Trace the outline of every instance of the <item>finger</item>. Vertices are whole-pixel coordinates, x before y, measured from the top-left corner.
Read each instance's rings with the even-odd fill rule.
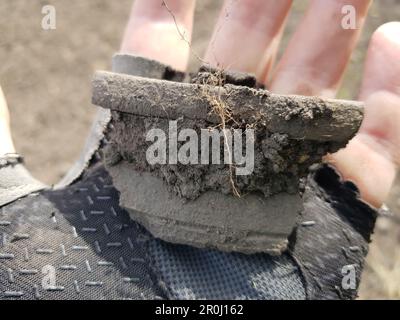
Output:
[[[282,58],[278,65],[270,86],[271,92],[309,95],[318,95],[328,97],[334,97],[345,69],[358,38],[370,5],[371,0],[312,0],[306,13],[297,30],[290,41]],[[352,30],[351,19],[354,18],[356,28]]]
[[[256,0],[240,1],[226,0],[225,2],[204,59],[212,65],[228,69],[256,74],[258,78],[265,77],[270,66],[274,55],[277,50],[278,45],[285,21],[291,6],[293,0],[283,0],[279,1],[269,0]]]
[[[400,96],[400,22],[391,22],[383,25],[376,30],[371,40],[366,59],[363,81],[361,86],[360,97],[361,100],[366,100],[368,96],[375,92],[384,90],[396,94]]]
[[[0,156],[3,156],[8,153],[15,153],[15,150],[13,142],[11,136],[9,121],[9,114],[7,104],[2,90],[0,86]]]
[[[400,23],[390,23],[381,27],[374,33],[369,47],[361,93],[361,98],[367,98],[364,120],[360,132],[350,143],[348,147],[328,157],[329,161],[342,173],[344,179],[354,181],[359,188],[363,199],[375,206],[379,207],[385,200],[389,192],[400,162],[400,65],[399,61],[400,51]],[[379,90],[387,90],[377,92]]]
[[[341,174],[344,180],[348,180],[354,182],[360,190],[361,198],[375,207],[380,207],[388,195],[396,174],[399,158],[400,138],[400,130],[398,124],[400,121],[400,98],[387,92],[381,92],[371,96],[367,102],[366,106],[365,123],[370,122],[373,118],[375,123],[374,128],[378,129],[377,134],[368,131],[368,124],[363,125],[363,129],[355,138],[351,140],[347,147],[334,154],[328,156],[327,161],[333,165]],[[380,135],[383,131],[385,131],[384,135]]]
[[[126,53],[139,55],[160,61],[182,71],[186,69],[189,57],[195,4],[195,0],[136,0],[133,5],[130,17],[121,46],[121,52]]]
[[[400,147],[400,132],[396,130],[400,121],[400,104],[394,102],[396,95],[400,100],[400,22],[395,22],[386,24],[377,29],[373,36],[369,47],[365,65],[365,70],[360,94],[360,98],[365,100],[371,96],[376,96],[376,93],[385,91],[394,95],[391,99],[388,94],[382,94],[377,96],[382,99],[375,98],[376,102],[376,108],[370,107],[371,103],[367,105],[366,112],[360,133],[373,137],[376,140],[390,153],[390,157],[396,161],[400,161],[398,154]]]

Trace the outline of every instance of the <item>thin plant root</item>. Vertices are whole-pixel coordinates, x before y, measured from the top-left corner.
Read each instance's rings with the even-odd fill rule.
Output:
[[[220,90],[224,83],[223,75],[224,71],[221,69],[219,69],[214,72],[210,74],[207,78],[203,80],[203,87],[202,94],[210,104],[212,108],[212,112],[218,116],[220,120],[219,126],[222,131],[224,135],[224,142],[229,158],[232,162],[232,151],[229,145],[228,138],[226,135],[226,126],[227,122],[235,122],[235,120],[233,119],[231,111],[228,105],[223,101],[222,97]],[[229,167],[229,176],[232,192],[236,197],[242,197],[236,185],[235,176],[235,166],[231,163],[230,162]],[[220,89],[214,94],[210,93],[209,87],[216,87]]]
[[[212,107],[213,112],[219,117],[221,121],[219,127],[223,130],[224,136],[224,143],[228,152],[229,159],[233,159],[232,155],[232,151],[229,147],[228,139],[225,133],[226,125],[227,121],[234,121],[234,119],[232,118],[230,109],[222,99],[219,89],[217,95],[211,95],[207,89],[203,89],[203,94]],[[194,52],[190,43],[186,38],[185,34],[180,29],[175,15],[172,11],[168,6],[164,0],[162,0],[162,4],[166,9],[171,16],[174,22],[177,31],[180,37],[188,46],[190,51],[195,57],[199,61],[204,65],[209,65],[207,62],[200,58],[200,56],[195,52]],[[210,74],[207,80],[203,83],[204,85],[215,86],[219,88],[223,87],[223,77],[224,69],[219,69],[215,72]],[[240,197],[240,194],[236,185],[235,178],[235,168],[233,164],[229,164],[230,182],[232,187],[232,191],[235,196]]]

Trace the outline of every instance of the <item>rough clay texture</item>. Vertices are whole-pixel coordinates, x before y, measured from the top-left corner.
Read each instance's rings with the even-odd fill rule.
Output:
[[[113,118],[112,123],[114,128],[110,134],[111,141],[106,152],[106,160],[109,166],[115,164],[119,161],[124,160],[132,164],[132,168],[140,172],[151,172],[156,176],[163,179],[171,192],[184,198],[194,200],[207,191],[219,191],[225,194],[232,194],[231,167],[226,164],[208,164],[184,165],[179,163],[175,165],[150,165],[146,159],[146,151],[154,143],[146,140],[146,133],[153,128],[161,129],[167,133],[169,129],[169,121],[166,119],[143,117],[128,114],[113,112]],[[290,139],[286,134],[270,133],[264,128],[255,129],[254,170],[252,174],[241,176],[232,175],[236,188],[241,195],[251,192],[260,192],[266,197],[282,192],[293,194],[297,193],[300,179],[306,175],[308,167],[313,164],[321,161],[321,157],[327,153],[337,150],[339,144],[332,142],[319,142]],[[188,119],[178,121],[178,132],[182,129],[190,128],[195,130],[200,138],[200,129],[208,128],[211,124],[204,121],[196,121]],[[224,138],[220,137],[220,159],[224,160]],[[186,142],[178,142],[178,151],[182,145]],[[197,159],[201,158],[200,151]]]
[[[198,74],[184,78],[190,83],[184,83],[102,72],[96,74],[93,83],[93,103],[111,110],[112,118],[107,134],[109,143],[105,151],[105,162],[114,184],[121,194],[120,204],[129,211],[131,217],[147,228],[153,235],[166,241],[247,253],[264,252],[279,254],[287,248],[289,236],[296,225],[299,214],[302,210],[301,187],[302,178],[306,176],[308,167],[321,161],[322,156],[345,145],[357,130],[362,118],[362,106],[345,101],[323,100],[316,98],[274,95],[259,88],[254,78],[244,74],[223,74],[202,68]],[[150,129],[161,129],[169,137],[170,120],[176,120],[176,134],[183,129],[193,129],[201,138],[200,129],[220,128],[223,122],[226,129],[254,129],[254,170],[250,175],[240,176],[235,175],[236,168],[226,164],[163,164],[149,165],[146,153],[153,142],[146,141],[146,136]],[[214,154],[205,154],[210,158],[217,153],[223,160],[226,144],[223,134],[219,138],[219,147],[212,149]],[[196,148],[195,154],[199,160],[202,155],[202,148]],[[179,153],[187,141],[178,142],[177,149]],[[122,57],[125,63],[132,58]],[[166,148],[167,160],[170,154]]]
[[[247,91],[245,86],[250,87],[258,86],[254,78],[245,74],[231,73],[216,75],[218,71],[201,68],[199,73],[193,76],[191,81],[196,84],[204,84],[217,81],[223,86],[234,85],[242,89],[241,95],[236,94],[227,96],[227,100],[223,100],[212,92],[203,91],[202,95],[212,104],[224,103],[231,113],[231,104],[237,105],[236,114],[230,113],[234,119],[227,119],[227,128],[236,128],[245,129],[251,126],[255,131],[254,156],[254,171],[249,175],[235,175],[235,167],[221,161],[222,165],[208,164],[183,165],[179,163],[172,165],[150,165],[146,158],[146,151],[154,143],[146,140],[146,135],[150,129],[157,128],[169,133],[169,119],[157,117],[142,116],[116,111],[112,111],[112,121],[113,129],[110,135],[111,142],[106,153],[106,161],[110,166],[121,160],[129,162],[134,170],[151,172],[156,176],[163,179],[171,192],[186,199],[194,200],[207,191],[217,191],[227,194],[234,193],[234,187],[239,194],[246,194],[252,192],[261,192],[266,198],[282,192],[293,194],[299,192],[299,181],[306,176],[308,167],[313,164],[321,162],[321,158],[329,152],[333,152],[344,146],[347,142],[330,141],[292,138],[286,133],[271,132],[267,126],[262,115],[249,121],[244,122],[240,115],[247,114],[242,106],[247,106],[249,93],[254,97],[262,97],[266,91],[252,89]],[[311,100],[298,106],[294,106],[291,99],[280,99],[280,103],[278,116],[286,121],[289,128],[292,118],[299,117],[305,121],[319,118],[323,119],[332,114],[332,110],[325,107],[324,103],[318,103],[319,99]],[[215,128],[215,124],[209,119],[198,119],[194,120],[186,117],[180,117],[177,123],[177,133],[186,128],[194,129],[197,133],[201,138],[201,129]],[[225,138],[220,136],[220,159],[224,160]],[[187,142],[178,142],[178,151]],[[201,151],[199,147],[197,159],[201,159]],[[217,114],[214,108],[209,114]],[[247,154],[244,145],[242,154]],[[245,145],[246,137],[242,137]],[[167,149],[167,159],[169,159],[168,148]]]
[[[194,200],[206,191],[219,191],[225,194],[245,194],[249,192],[261,192],[266,197],[283,192],[294,194],[298,192],[300,179],[305,177],[309,166],[321,162],[322,156],[345,146],[357,130],[362,118],[362,107],[341,101],[323,100],[318,98],[274,95],[265,90],[252,88],[257,85],[253,77],[240,74],[217,74],[204,68],[197,74],[191,77],[191,84],[150,79],[107,73],[97,73],[94,82],[94,103],[112,110],[113,131],[109,133],[111,142],[106,154],[108,164],[112,165],[123,159],[131,164],[135,170],[150,172],[164,180],[172,192],[184,198]],[[168,133],[169,120],[178,120],[178,133],[183,129],[194,129],[201,136],[200,129],[215,128],[222,124],[221,114],[217,108],[222,106],[227,113],[225,128],[242,129],[251,128],[255,130],[254,169],[251,175],[241,176],[235,175],[235,165],[224,164],[218,165],[181,165],[150,165],[146,159],[146,152],[153,143],[146,141],[147,132],[151,129],[156,128]],[[220,151],[221,160],[224,154],[225,140],[221,136]],[[178,143],[178,149],[187,142]],[[202,158],[199,152],[198,159]]]

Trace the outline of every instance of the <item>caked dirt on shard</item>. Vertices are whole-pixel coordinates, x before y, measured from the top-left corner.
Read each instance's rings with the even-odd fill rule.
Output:
[[[259,87],[252,76],[203,68],[198,73],[185,77],[185,82],[180,82],[146,78],[117,73],[97,72],[93,84],[94,92],[93,103],[112,110],[112,118],[108,136],[110,142],[105,152],[108,169],[121,193],[121,204],[154,235],[168,241],[248,253],[259,252],[280,253],[286,248],[288,236],[296,225],[296,218],[302,207],[301,195],[303,179],[307,176],[309,167],[322,162],[322,157],[345,146],[358,130],[363,117],[363,104],[351,101],[327,100],[311,97],[275,95]],[[149,139],[149,132],[154,128],[165,134],[165,149],[158,149],[157,153],[165,153],[162,163],[149,163],[148,151],[154,144],[154,139]],[[184,155],[185,163],[176,162],[176,154]],[[241,164],[235,163],[235,150],[241,160]],[[187,148],[188,142],[192,142],[197,148]],[[223,161],[230,156],[234,163]]]

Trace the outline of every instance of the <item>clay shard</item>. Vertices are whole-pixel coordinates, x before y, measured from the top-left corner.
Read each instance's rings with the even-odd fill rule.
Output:
[[[133,219],[141,224],[155,236],[169,242],[189,245],[200,247],[214,248],[225,251],[235,251],[250,254],[260,252],[267,252],[273,255],[278,255],[287,248],[289,236],[295,226],[297,217],[302,208],[302,203],[299,195],[290,195],[286,193],[281,193],[268,199],[258,194],[251,194],[238,198],[231,195],[223,195],[215,191],[206,192],[195,200],[188,201],[170,192],[163,180],[147,172],[136,171],[129,163],[123,161],[116,165],[108,168],[115,186],[120,192],[120,204],[127,209]]]
[[[212,113],[210,104],[204,95],[204,86],[210,95],[219,95],[231,109],[236,120],[252,124],[256,121],[262,121],[264,125],[270,132],[287,134],[293,139],[307,139],[315,141],[330,141],[347,142],[354,136],[361,124],[363,117],[364,106],[362,102],[316,98],[303,96],[273,94],[265,90],[256,89],[228,84],[223,87],[218,87],[145,78],[107,72],[96,72],[93,82],[93,104],[109,109],[141,116],[175,119],[183,117],[195,120],[205,120],[216,125],[221,121],[216,114]]]
[[[247,76],[228,75],[236,84],[226,82],[220,86],[153,79],[107,72],[96,72],[93,82],[93,104],[112,110],[111,131],[107,133],[110,143],[105,153],[107,169],[121,195],[120,204],[129,211],[132,218],[144,225],[154,236],[171,242],[245,253],[265,252],[278,255],[287,248],[288,238],[297,224],[298,215],[303,208],[301,196],[302,179],[306,177],[310,166],[319,163],[327,152],[333,152],[345,146],[358,130],[363,117],[364,106],[360,102],[337,100],[327,100],[315,97],[291,96],[273,94],[265,90],[252,88],[241,84],[254,85],[254,80]],[[190,128],[198,132],[203,128],[215,127],[221,124],[221,118],[213,108],[210,97],[217,97],[227,105],[233,120],[229,128],[250,126],[256,129],[255,144],[255,169],[251,175],[234,179],[242,197],[232,195],[229,165],[150,165],[146,160],[146,151],[149,145],[145,138],[147,129],[159,128],[167,132],[170,120],[178,120],[179,128]],[[203,70],[198,78],[207,77],[207,70]]]

